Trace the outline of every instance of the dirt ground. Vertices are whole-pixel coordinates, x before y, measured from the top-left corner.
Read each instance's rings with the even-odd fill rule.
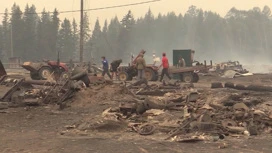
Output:
[[[134,132],[130,132],[122,128],[115,129],[115,127],[109,127],[101,131],[95,130],[87,134],[83,132],[81,133],[67,135],[62,133],[69,126],[84,120],[95,121],[96,116],[100,116],[104,109],[118,105],[118,99],[123,97],[119,94],[114,85],[110,85],[105,87],[92,87],[95,89],[83,91],[80,95],[76,96],[70,107],[60,111],[56,105],[48,105],[36,107],[12,108],[0,110],[0,152],[5,153],[19,152],[22,153],[41,153],[45,152],[56,153],[68,153],[72,152],[89,153],[108,153],[112,152],[125,153],[136,153],[140,152],[145,153],[158,152],[162,153],[169,152],[176,152],[180,153],[185,152],[244,152],[250,153],[271,152],[272,148],[271,143],[271,135],[265,134],[254,136],[245,136],[241,135],[237,137],[229,136],[222,140],[214,142],[208,141],[204,141],[193,143],[184,143],[172,142],[164,140],[168,135],[161,133],[157,133],[147,136],[141,136]],[[215,89],[210,89],[210,84],[217,81],[224,82],[230,81],[234,83],[247,84],[255,84],[270,85],[272,76],[267,74],[265,75],[257,75],[230,79],[226,79],[215,76],[202,76],[199,83],[195,83],[195,88],[208,91],[215,92]],[[272,96],[271,93],[259,94],[269,100]],[[223,144],[227,144],[225,149],[218,149]],[[223,92],[234,92],[232,91],[224,90]],[[217,91],[224,89],[216,89]]]

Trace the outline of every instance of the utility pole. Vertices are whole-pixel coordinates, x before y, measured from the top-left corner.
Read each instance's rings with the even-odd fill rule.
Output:
[[[83,22],[84,15],[83,12],[83,7],[84,3],[83,5],[83,0],[81,0],[81,6],[80,13],[81,11],[80,22],[80,63],[84,62],[83,61],[83,45],[84,37]]]

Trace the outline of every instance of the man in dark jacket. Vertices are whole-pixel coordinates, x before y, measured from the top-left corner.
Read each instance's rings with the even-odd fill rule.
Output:
[[[117,60],[113,61],[112,61],[110,65],[110,70],[112,73],[112,78],[114,77],[114,73],[117,79],[118,77],[118,75],[117,70],[121,63],[122,63],[122,59]]]
[[[103,69],[102,76],[103,76],[103,78],[106,73],[111,80],[112,78],[109,72],[109,66],[108,62],[104,56],[102,58]]]

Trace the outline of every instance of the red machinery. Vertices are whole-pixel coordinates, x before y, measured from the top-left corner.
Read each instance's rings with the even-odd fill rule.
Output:
[[[64,78],[68,77],[68,68],[66,64],[64,63],[59,62],[55,61],[51,61],[47,60],[49,61],[37,62],[24,62],[22,66],[24,68],[29,71],[30,71],[30,77],[34,80],[47,80],[52,74],[54,71],[54,75],[52,76],[55,76],[55,74],[59,74],[61,76],[59,77],[64,77]]]
[[[133,77],[137,76],[137,69],[135,65],[136,63],[137,58],[141,55],[139,54],[145,54],[146,51],[142,50],[141,50],[137,57],[131,62],[130,66],[121,66],[118,68],[119,74],[119,80],[123,81],[132,80]],[[146,65],[145,72],[145,78],[149,81],[157,81],[158,79],[158,67],[150,64],[148,65]]]

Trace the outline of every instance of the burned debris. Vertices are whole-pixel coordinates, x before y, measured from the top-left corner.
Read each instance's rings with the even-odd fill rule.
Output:
[[[31,81],[25,80],[25,78],[21,76],[10,76],[6,75],[0,78],[0,87],[1,91],[0,100],[3,102],[9,102],[11,106],[12,105],[24,106],[27,105],[39,105],[49,103],[54,103],[58,104],[65,101],[69,97],[76,91],[82,88],[80,82],[76,82],[69,80],[63,83],[50,82],[46,81]]]
[[[55,80],[49,81],[51,80],[26,80],[25,76],[13,75],[8,75],[5,71],[4,67],[1,67],[1,72],[3,72],[0,79],[0,101],[8,104],[8,106],[13,106],[39,105],[51,103],[52,104],[56,104],[60,105],[60,108],[63,108],[66,101],[74,95],[78,91],[83,88],[87,86],[88,87],[90,83],[88,76],[83,70],[79,70],[73,74],[70,78],[62,78],[56,81]]]
[[[54,105],[58,105],[60,110],[72,106],[74,101],[79,102],[86,98],[91,103],[97,100],[97,105],[103,106],[103,110],[102,115],[96,115],[91,117],[87,120],[82,120],[66,127],[65,131],[61,131],[61,135],[67,135],[75,132],[83,135],[87,135],[94,131],[103,132],[125,131],[134,133],[141,136],[153,136],[160,135],[165,140],[185,143],[203,141],[217,141],[225,139],[229,136],[249,136],[258,135],[271,132],[270,126],[272,125],[271,105],[266,94],[272,91],[270,86],[247,84],[227,81],[227,82],[211,80],[210,86],[206,84],[202,88],[202,82],[198,83],[199,77],[196,73],[195,68],[189,67],[190,75],[181,71],[181,68],[175,68],[178,73],[182,72],[182,76],[178,76],[178,80],[164,80],[161,82],[154,82],[147,79],[143,79],[138,81],[118,81],[108,80],[103,77],[88,73],[91,70],[80,66],[76,66],[67,72],[67,77],[54,77],[54,79],[36,80],[28,80],[24,76],[14,75],[7,75],[6,71],[1,71],[2,76],[0,80],[0,109],[6,109],[10,107],[27,106]],[[210,66],[198,65],[199,71],[206,70]],[[229,145],[223,143],[219,148],[224,148]],[[92,68],[99,70],[98,67],[92,66]],[[103,91],[108,87],[109,91]],[[83,99],[77,100],[78,96]],[[173,76],[176,73],[172,71]]]
[[[163,135],[166,141],[184,142],[212,141],[216,141],[225,139],[229,136],[250,136],[257,135],[268,132],[272,122],[271,113],[269,109],[264,109],[266,99],[262,98],[264,94],[256,94],[238,90],[238,92],[234,89],[228,89],[233,91],[233,93],[225,93],[225,88],[211,91],[199,90],[191,85],[189,88],[183,88],[184,84],[179,82],[163,82],[159,84],[146,83],[144,80],[129,84],[127,82],[119,85],[115,84],[113,88],[119,91],[123,98],[118,99],[119,106],[107,108],[99,118],[100,122],[95,123],[96,129],[100,127],[113,126],[118,130],[123,130],[136,133],[143,136],[154,135]],[[84,123],[84,132],[93,131],[94,122],[82,123],[76,123],[71,130],[67,128],[66,133],[78,130]],[[223,148],[228,145],[224,143],[218,148]],[[229,87],[234,84],[228,83]],[[130,95],[129,99],[125,98]],[[123,125],[117,127],[118,124]]]

